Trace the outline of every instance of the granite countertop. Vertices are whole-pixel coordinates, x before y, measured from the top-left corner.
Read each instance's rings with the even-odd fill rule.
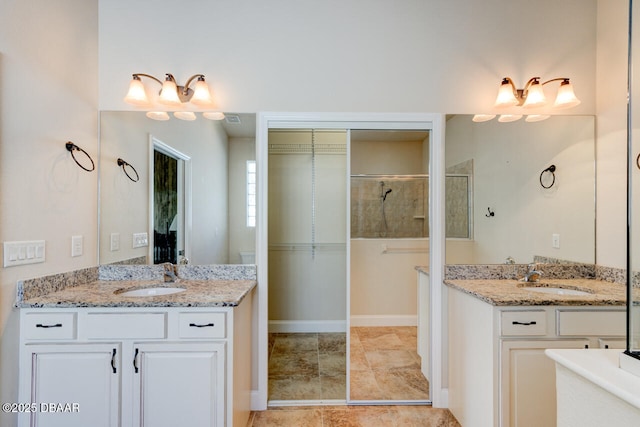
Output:
[[[572,306],[587,306],[591,305],[610,306],[626,306],[626,286],[619,284],[601,280],[580,278],[571,279],[547,279],[532,283],[509,279],[447,279],[443,282],[448,286],[471,295],[494,306],[524,306],[547,305]],[[559,287],[590,292],[590,295],[562,295],[543,293],[522,289],[526,286],[536,286]]]
[[[205,265],[173,266],[168,264],[166,265],[105,265],[18,281],[15,307],[22,308],[125,307],[231,307],[239,305],[242,300],[257,284],[256,265]],[[123,296],[123,292],[151,287],[178,287],[186,290],[173,294],[150,296]],[[169,266],[174,270],[174,281],[165,282],[165,270]]]
[[[179,279],[174,282],[165,282],[161,280],[100,280],[51,292],[21,300],[16,305],[21,308],[60,308],[83,307],[233,307],[238,305],[242,300],[256,285],[256,280],[191,280]],[[135,297],[120,295],[124,292],[147,287],[178,287],[187,289],[182,292],[166,295]]]

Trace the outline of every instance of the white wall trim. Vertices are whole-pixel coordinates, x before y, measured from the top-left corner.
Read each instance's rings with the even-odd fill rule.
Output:
[[[440,349],[442,341],[441,319],[442,315],[441,288],[444,266],[444,119],[442,114],[416,113],[284,113],[262,112],[257,114],[256,145],[257,183],[256,260],[258,275],[258,291],[257,384],[257,396],[252,402],[252,410],[265,410],[267,406],[268,390],[268,220],[268,128],[387,129],[431,129],[433,135],[430,150],[431,155],[430,172],[430,189],[431,193],[430,214],[432,235],[430,239],[433,245],[430,255],[430,264],[435,274],[431,275],[432,302],[431,333],[432,349]],[[442,381],[442,353],[433,351],[431,371],[436,381],[432,383],[431,392],[434,406],[442,407],[441,387]],[[347,311],[349,311],[349,300],[347,295]],[[347,293],[349,289],[349,281],[347,275]]]
[[[346,320],[329,320],[307,321],[273,321],[273,320],[269,322],[269,332],[272,333],[342,333],[346,332]]]
[[[352,315],[350,318],[350,326],[363,327],[404,326],[417,326],[417,315]]]

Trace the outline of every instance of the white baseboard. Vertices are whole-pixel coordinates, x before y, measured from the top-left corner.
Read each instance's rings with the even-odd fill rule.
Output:
[[[262,399],[258,390],[252,390],[251,393],[251,398],[250,409],[253,411],[263,411],[267,409],[266,400],[267,399]]]
[[[363,327],[390,326],[417,326],[417,315],[352,315],[351,318],[350,326]]]
[[[269,321],[269,327],[268,329],[270,333],[329,333],[346,332],[346,321],[342,320],[325,321],[320,320],[316,321]]]

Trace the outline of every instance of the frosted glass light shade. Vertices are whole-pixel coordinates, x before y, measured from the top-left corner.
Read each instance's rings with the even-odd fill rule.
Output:
[[[473,116],[472,121],[475,122],[485,122],[493,119],[497,115],[483,114],[477,114]]]
[[[539,81],[535,80],[529,87],[527,91],[527,96],[525,101],[523,105],[524,108],[529,108],[540,107],[546,104],[546,99],[543,88]]]
[[[167,112],[157,111],[151,111],[146,113],[146,116],[151,119],[161,121],[165,121],[170,119],[170,118]]]
[[[522,115],[504,114],[499,117],[498,121],[503,123],[516,121],[522,118]]]
[[[224,113],[220,112],[204,112],[202,116],[210,120],[223,120],[225,117]]]
[[[196,116],[194,112],[188,111],[178,111],[173,113],[175,117],[181,120],[191,121],[196,120]]]
[[[532,115],[528,115],[525,120],[527,122],[533,122],[542,121],[547,119],[551,116],[549,115],[539,114],[536,114]]]
[[[158,101],[159,102],[164,105],[177,106],[181,104],[177,91],[177,86],[174,80],[168,79],[163,82],[163,84]]]
[[[194,88],[194,93],[190,101],[192,104],[203,107],[210,106],[213,104],[213,101],[207,84],[205,80],[201,77],[196,81]]]
[[[519,102],[514,93],[513,88],[509,81],[504,78],[498,92],[495,103],[495,107],[508,107],[517,105]]]
[[[124,101],[132,105],[141,106],[147,106],[151,103],[148,98],[143,84],[139,77],[135,76],[131,81],[129,87],[128,92],[124,99]]]
[[[560,109],[564,109],[573,107],[579,105],[581,102],[576,96],[574,92],[572,84],[568,80],[564,80],[559,87],[555,102],[554,103],[554,107]]]

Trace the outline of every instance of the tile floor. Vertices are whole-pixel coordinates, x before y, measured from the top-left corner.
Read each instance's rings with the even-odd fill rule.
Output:
[[[268,400],[346,400],[346,335],[342,333],[275,333],[269,335],[269,358],[268,365],[269,373]]]
[[[420,370],[420,359],[417,353],[417,327],[351,327],[350,395],[351,400],[429,400],[429,383]]]
[[[461,427],[448,409],[433,408],[429,406],[324,406],[322,407],[288,407],[272,409],[266,411],[252,412],[247,427],[278,427],[282,426],[301,427]]]

